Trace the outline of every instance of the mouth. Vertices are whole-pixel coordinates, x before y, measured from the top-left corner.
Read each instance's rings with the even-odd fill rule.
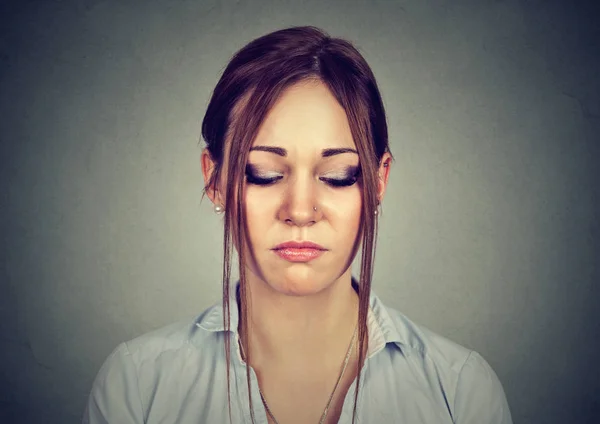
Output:
[[[272,249],[278,256],[285,260],[292,262],[309,262],[319,257],[327,251],[325,248],[315,243],[306,241],[304,242],[299,242],[292,241],[288,242],[282,243]]]

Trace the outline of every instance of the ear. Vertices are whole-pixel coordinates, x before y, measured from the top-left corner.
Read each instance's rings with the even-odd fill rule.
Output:
[[[218,188],[220,182],[214,181],[209,187],[208,185],[213,173],[216,168],[216,164],[213,160],[207,148],[204,148],[202,151],[200,161],[204,180],[204,184],[206,188],[206,193],[209,198],[213,204],[219,205],[223,205],[223,200],[220,192]]]
[[[378,199],[380,203],[382,202],[388,182],[389,174],[391,166],[392,160],[390,153],[386,152],[382,157],[380,163],[378,171]]]

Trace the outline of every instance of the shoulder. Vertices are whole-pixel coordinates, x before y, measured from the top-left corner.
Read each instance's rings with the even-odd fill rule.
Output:
[[[184,349],[188,349],[193,341],[199,337],[202,337],[203,333],[199,332],[199,328],[195,325],[198,321],[199,317],[193,316],[164,326],[150,331],[146,333],[124,342],[117,348],[122,350],[133,357],[136,362],[143,362],[147,360],[155,359],[168,352],[175,352]]]
[[[389,324],[393,329],[398,346],[416,371],[421,374],[428,385],[439,389],[452,416],[455,423],[487,423],[508,424],[512,422],[503,387],[492,367],[478,352],[467,348],[421,325],[417,324],[394,308],[384,307]]]
[[[418,361],[426,361],[434,363],[441,369],[458,374],[472,352],[471,350],[424,326],[416,323],[396,309],[385,305],[378,299],[373,308],[387,340],[395,342],[404,354]]]
[[[108,356],[102,365],[101,372],[107,368],[117,368],[132,365],[136,368],[145,363],[157,360],[162,356],[188,349],[192,340],[201,335],[195,324],[199,317],[189,317],[187,318],[155,329],[129,340],[121,342]]]
[[[160,385],[171,390],[183,381],[182,376],[191,376],[194,370],[206,369],[218,354],[217,345],[217,333],[204,331],[197,325],[206,314],[210,314],[214,307],[210,307],[198,316],[188,318],[154,330],[118,345],[104,361],[94,380],[84,415],[83,423],[110,422],[128,423],[143,422],[152,390]]]

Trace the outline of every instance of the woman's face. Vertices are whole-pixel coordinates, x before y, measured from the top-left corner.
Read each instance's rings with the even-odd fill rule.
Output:
[[[345,112],[322,82],[311,81],[297,84],[285,91],[263,121],[249,154],[244,187],[244,197],[251,254],[246,256],[250,280],[257,278],[274,290],[286,295],[311,295],[333,285],[345,273],[349,274],[359,230],[362,198],[359,183],[359,159]],[[324,250],[296,249],[277,249],[278,245],[291,241],[316,243]]]
[[[273,107],[261,126],[250,152],[246,171],[245,202],[249,238],[255,261],[248,266],[249,270],[275,290],[288,295],[307,295],[324,289],[340,277],[349,267],[360,224],[361,202],[361,191],[357,181],[359,159],[345,112],[323,83],[311,81],[298,84],[288,89]],[[316,243],[326,250],[316,252],[303,249],[296,251],[292,249],[274,250],[279,244],[291,241]],[[318,256],[310,259],[315,252]]]

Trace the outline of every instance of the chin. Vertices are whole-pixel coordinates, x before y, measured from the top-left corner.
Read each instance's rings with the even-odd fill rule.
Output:
[[[314,262],[304,263],[305,262],[293,263],[288,262],[283,266],[279,258],[274,262],[271,261],[272,258],[268,258],[261,266],[255,263],[248,269],[260,282],[260,280],[270,289],[278,293],[290,296],[309,296],[317,294],[332,287],[340,276],[331,270],[336,267],[331,262],[318,264]]]
[[[283,285],[279,284],[275,286],[273,284],[271,287],[280,293],[289,296],[295,296],[299,297],[315,295],[322,290],[313,285],[302,284],[304,282],[296,281],[294,282],[287,282]]]
[[[325,277],[322,273],[318,273],[313,270],[309,270],[308,272],[302,272],[303,270],[293,269],[297,267],[292,267],[279,277],[274,277],[271,281],[275,282],[270,286],[280,293],[292,296],[308,296],[316,294],[329,287],[332,283],[332,279]]]

